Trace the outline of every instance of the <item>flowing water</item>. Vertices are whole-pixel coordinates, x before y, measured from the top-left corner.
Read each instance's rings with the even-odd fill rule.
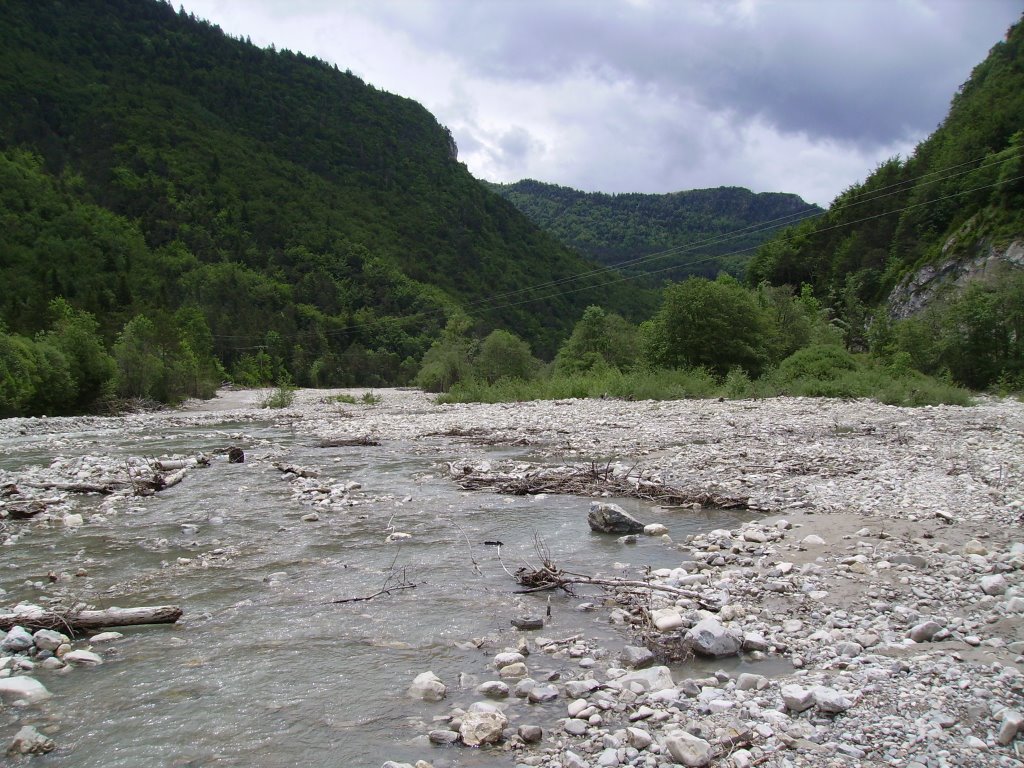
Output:
[[[551,617],[541,634],[558,639],[581,632],[614,652],[629,640],[602,612],[576,610],[585,597],[518,595],[508,573],[527,561],[537,564],[536,541],[541,538],[556,563],[577,572],[635,576],[643,566],[675,566],[681,553],[657,539],[643,537],[634,547],[591,532],[585,522],[589,499],[567,496],[509,497],[460,491],[446,476],[444,462],[466,454],[466,447],[447,442],[323,449],[287,429],[268,425],[224,424],[214,428],[181,427],[142,440],[107,431],[66,435],[60,454],[160,455],[223,448],[228,434],[245,431],[251,457],[270,444],[292,465],[318,470],[326,481],[359,481],[368,500],[343,512],[321,512],[318,523],[299,519],[312,510],[292,498],[290,482],[267,465],[216,463],[190,472],[183,483],[98,522],[88,520],[80,530],[36,526],[14,546],[4,548],[0,582],[8,600],[44,600],[45,594],[29,584],[56,570],[97,606],[181,604],[186,616],[178,625],[125,629],[126,639],[94,648],[107,660],[101,667],[37,673],[55,698],[28,712],[1,711],[0,724],[13,733],[15,723],[33,723],[57,740],[59,751],[33,760],[33,765],[142,768],[162,766],[378,766],[385,760],[431,759],[438,766],[512,765],[513,759],[497,751],[424,746],[422,734],[437,726],[431,719],[478,699],[471,686],[459,689],[460,672],[488,681],[488,656],[519,639],[509,620],[520,615],[544,615],[550,599]],[[662,522],[677,542],[689,533],[739,524],[744,512],[668,511],[627,500],[618,502],[646,522]],[[406,689],[416,674],[433,670],[450,687],[446,701],[427,704],[407,697]],[[517,699],[508,707],[511,723],[549,723],[564,710],[564,701],[543,712]],[[8,470],[52,460],[55,453],[13,444],[0,465]],[[374,594],[391,573],[417,585],[366,601],[335,604],[334,600]],[[573,670],[575,660],[558,661],[538,652],[528,659],[532,674]],[[471,449],[489,459],[530,458],[524,449]],[[384,543],[390,526],[413,536],[402,544]],[[493,641],[481,650],[466,642],[483,636]],[[69,576],[82,567],[88,576]]]

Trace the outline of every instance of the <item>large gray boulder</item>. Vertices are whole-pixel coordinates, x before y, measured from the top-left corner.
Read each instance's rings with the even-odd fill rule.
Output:
[[[616,504],[593,501],[590,505],[590,510],[588,516],[588,523],[591,529],[597,532],[623,534],[643,533],[645,525],[637,520]]]
[[[739,653],[742,645],[742,637],[738,633],[727,629],[716,619],[710,617],[701,620],[687,632],[686,639],[688,644],[694,652],[702,656],[717,657],[731,656]]]
[[[469,746],[478,746],[484,744],[496,743],[501,739],[503,730],[507,724],[507,719],[501,712],[493,711],[483,711],[479,712],[468,712],[462,717],[459,732],[462,738],[463,743]]]

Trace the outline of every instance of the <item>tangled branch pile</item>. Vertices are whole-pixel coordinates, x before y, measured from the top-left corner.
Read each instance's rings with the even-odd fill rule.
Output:
[[[638,498],[664,506],[699,506],[727,509],[748,507],[748,498],[717,493],[709,490],[692,490],[666,484],[658,477],[635,466],[630,467],[609,463],[603,466],[597,464],[550,467],[517,464],[504,471],[494,470],[489,463],[474,465],[464,460],[449,463],[449,474],[464,490],[485,490],[508,495],[532,495],[544,493]]]

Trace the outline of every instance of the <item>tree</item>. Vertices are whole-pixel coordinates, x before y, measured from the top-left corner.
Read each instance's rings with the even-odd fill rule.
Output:
[[[474,361],[475,374],[489,383],[493,383],[502,378],[509,378],[527,380],[534,376],[541,363],[532,355],[529,344],[514,334],[504,330],[495,330],[484,339],[480,346],[480,350]]]
[[[768,318],[752,293],[730,277],[723,276],[714,281],[696,277],[665,288],[662,306],[654,318],[645,325],[645,358],[651,365],[669,368],[704,367],[722,376],[735,366],[739,366],[752,376],[758,375],[768,359],[767,343]]]
[[[593,369],[608,366],[623,370],[631,366],[637,358],[638,330],[616,313],[608,313],[601,307],[592,305],[587,308],[556,356],[555,367],[558,372],[565,374],[583,373]]]

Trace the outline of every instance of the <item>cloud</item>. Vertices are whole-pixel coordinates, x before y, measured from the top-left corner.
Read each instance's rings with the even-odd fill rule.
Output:
[[[316,55],[350,69],[374,85],[419,100],[453,131],[465,162],[475,175],[503,182],[528,177],[588,190],[665,192],[704,186],[739,185],[762,191],[791,191],[823,204],[895,153],[906,154],[942,120],[953,93],[1020,14],[1019,0],[833,0],[826,4],[800,0],[601,0],[341,0],[195,0],[187,7],[232,33]]]

